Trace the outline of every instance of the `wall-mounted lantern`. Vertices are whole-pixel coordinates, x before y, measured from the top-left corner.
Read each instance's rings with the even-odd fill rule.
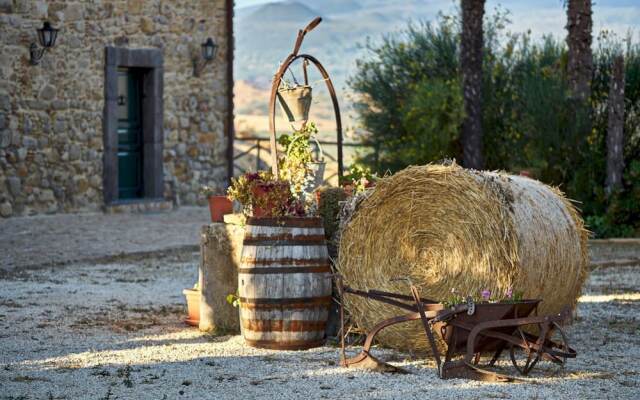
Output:
[[[31,43],[30,48],[30,61],[31,65],[38,65],[46,50],[52,48],[55,44],[57,36],[59,30],[52,27],[49,21],[45,21],[42,28],[37,29],[38,40],[41,47],[40,49],[36,43]]]
[[[194,76],[199,77],[206,64],[215,58],[217,51],[218,46],[214,42],[210,36],[206,41],[201,44],[201,58],[194,57],[193,61],[194,67]]]

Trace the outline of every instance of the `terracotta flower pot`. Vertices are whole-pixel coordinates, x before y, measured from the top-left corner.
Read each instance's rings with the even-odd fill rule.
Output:
[[[208,198],[211,217],[211,222],[223,222],[223,218],[225,214],[231,214],[233,211],[233,205],[232,201],[225,196],[219,195],[214,196],[209,196]]]
[[[183,293],[185,296],[187,303],[188,313],[188,317],[185,321],[188,325],[195,326],[199,326],[200,310],[200,303],[201,291],[194,289],[184,289]]]
[[[354,188],[352,184],[345,184],[344,183],[343,188],[347,196],[352,196],[353,194]]]
[[[261,206],[259,206],[254,204],[252,209],[254,217],[272,217],[275,211],[288,206],[288,202],[290,195],[290,188],[288,182],[281,182],[276,184],[266,185],[259,184],[252,187],[254,199],[261,200]]]

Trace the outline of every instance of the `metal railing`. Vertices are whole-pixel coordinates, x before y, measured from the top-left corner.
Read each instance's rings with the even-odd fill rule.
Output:
[[[234,138],[234,142],[239,143],[251,143],[249,148],[234,155],[234,170],[244,174],[247,170],[237,162],[243,158],[248,157],[255,153],[255,171],[269,168],[268,163],[264,160],[270,160],[269,136],[258,136],[254,135],[252,136],[243,136]],[[355,142],[342,142],[343,147],[360,148],[369,148],[373,149],[375,147]],[[323,149],[327,147],[337,147],[337,141],[318,140]],[[326,163],[332,162],[337,164],[337,158],[329,152],[325,151],[323,153]],[[320,157],[320,150],[315,142],[311,141],[312,149],[316,158]],[[337,167],[336,171],[325,177],[327,181],[337,176]]]

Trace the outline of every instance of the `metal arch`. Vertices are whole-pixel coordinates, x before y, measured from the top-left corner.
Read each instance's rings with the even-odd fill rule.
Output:
[[[309,23],[305,29],[299,31],[293,50],[281,65],[274,77],[271,90],[269,104],[269,117],[270,145],[272,168],[273,173],[277,178],[278,174],[277,150],[275,120],[275,106],[277,94],[281,79],[292,64],[299,59],[301,59],[311,62],[318,70],[326,83],[333,105],[336,123],[338,162],[338,176],[342,178],[344,168],[343,164],[342,133],[342,124],[339,106],[334,86],[326,70],[319,60],[312,56],[307,54],[298,54],[299,49],[306,34],[318,25],[322,19],[318,17]],[[306,68],[305,70],[305,79],[306,77]]]

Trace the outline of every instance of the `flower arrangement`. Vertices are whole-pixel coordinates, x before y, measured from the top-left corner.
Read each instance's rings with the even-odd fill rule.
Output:
[[[483,289],[477,297],[472,295],[465,297],[454,288],[451,289],[451,295],[442,303],[447,307],[455,307],[456,305],[465,303],[468,297],[471,297],[475,303],[513,303],[522,301],[524,293],[521,291],[514,291],[512,287],[509,287],[502,296],[493,293],[488,289]]]
[[[291,206],[292,200],[290,190],[290,183],[287,181],[275,179],[272,173],[267,171],[261,171],[253,173],[246,173],[237,178],[232,178],[232,183],[227,191],[227,195],[230,200],[236,200],[242,204],[245,215],[262,216],[282,216],[288,214]]]
[[[314,180],[309,164],[313,161],[310,139],[319,132],[314,122],[308,122],[300,129],[294,131],[291,135],[285,134],[281,135],[278,139],[278,143],[284,148],[284,154],[278,159],[280,170],[280,178],[291,182],[292,190],[296,195],[300,195]]]
[[[206,197],[214,196],[219,195],[224,195],[224,190],[218,187],[219,186],[213,186],[205,185],[200,188],[200,194],[204,195]]]
[[[373,187],[378,178],[376,174],[371,172],[369,168],[358,164],[354,164],[349,169],[348,174],[344,175],[340,180],[340,185],[344,187],[347,194],[354,195],[363,192],[368,188]]]

